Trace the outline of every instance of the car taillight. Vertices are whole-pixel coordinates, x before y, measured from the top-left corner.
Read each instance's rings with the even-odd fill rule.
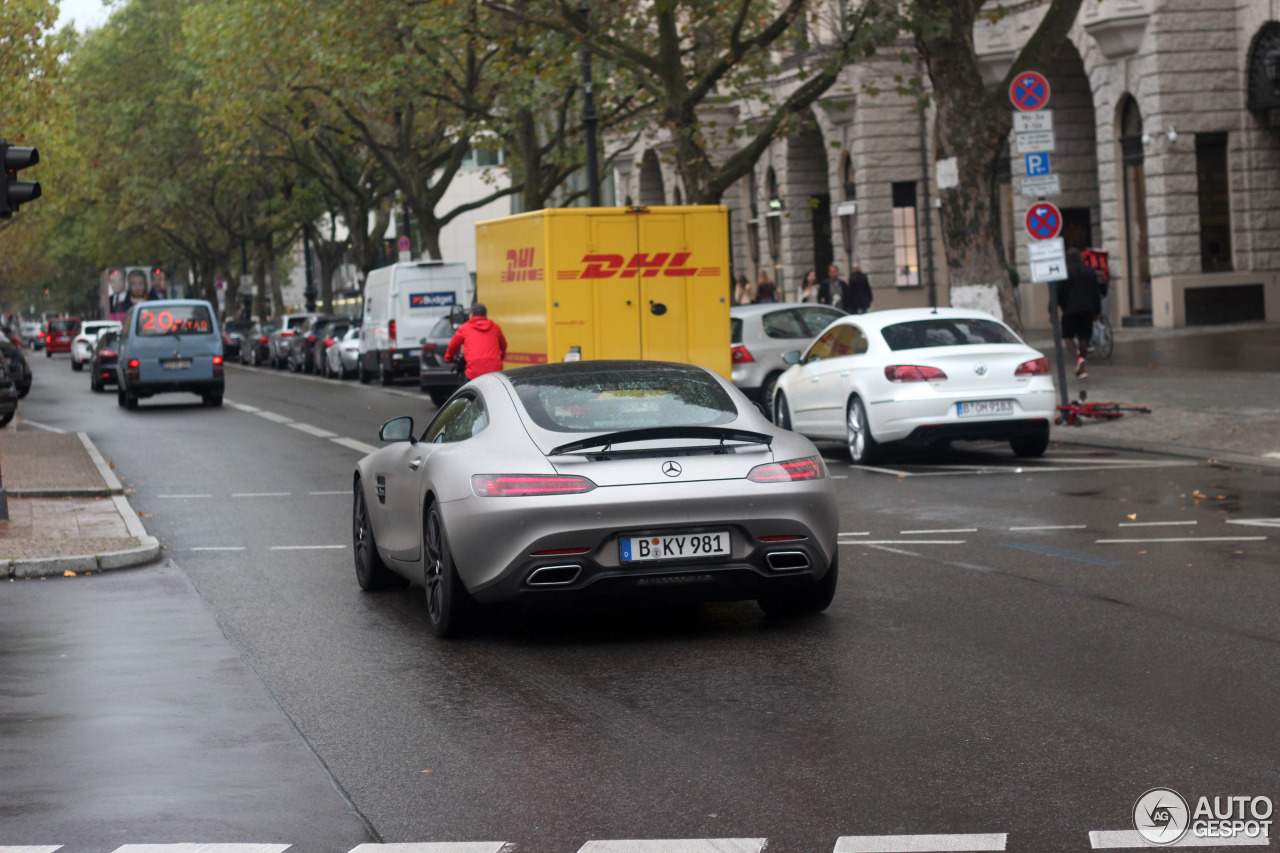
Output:
[[[259,338],[259,344],[265,344],[269,343],[269,339],[267,336],[263,336]]]
[[[731,359],[734,364],[753,363],[754,359],[750,352],[743,346],[739,345],[731,348]]]
[[[323,340],[323,346],[327,347],[332,346],[335,342],[335,338],[330,337]]]
[[[307,341],[309,343],[314,343],[317,337],[313,334],[309,335],[308,334]]]
[[[948,377],[942,370],[933,367],[914,365],[891,365],[884,368],[885,375],[888,380],[894,382],[911,382],[944,380]]]
[[[502,496],[537,496],[586,493],[593,490],[597,487],[593,482],[585,478],[572,476],[514,475],[476,474],[472,478],[472,485],[474,494],[481,497]]]
[[[396,328],[396,322],[393,318],[389,323],[388,328],[388,332],[390,344],[393,348],[396,344],[397,337]]]
[[[102,349],[99,354],[100,358],[117,358],[117,353],[109,349]]]
[[[809,457],[776,463],[768,463],[756,466],[749,473],[747,478],[754,482],[769,483],[819,479],[824,476],[820,460],[816,457]]]
[[[222,356],[216,355],[212,357],[212,364],[215,366],[219,366],[223,364],[224,360]]]
[[[1028,361],[1019,365],[1015,371],[1015,376],[1023,376],[1046,375],[1050,373],[1050,367],[1047,357],[1041,357],[1041,358]]]
[[[140,361],[137,359],[130,359],[127,363],[127,367],[130,369],[138,369],[140,366]]]
[[[438,348],[438,344],[434,343],[427,343],[422,345],[422,352],[435,352]]]

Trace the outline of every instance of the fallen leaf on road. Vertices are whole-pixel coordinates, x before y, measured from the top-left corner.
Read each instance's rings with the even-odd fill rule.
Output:
[[[1129,520],[1136,520],[1137,516],[1136,512],[1133,514],[1128,514],[1127,516]]]
[[[1199,501],[1205,499],[1205,495],[1197,489],[1198,490],[1193,491],[1192,496],[1195,501]]]
[[[68,570],[64,570],[63,575],[65,577],[76,577],[76,572]]]

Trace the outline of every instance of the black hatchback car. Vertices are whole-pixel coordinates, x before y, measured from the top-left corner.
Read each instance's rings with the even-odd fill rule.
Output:
[[[9,374],[15,386],[19,397],[25,397],[30,391],[32,384],[32,372],[21,347],[5,334],[0,332],[0,356],[3,356]]]
[[[91,390],[95,392],[104,392],[106,385],[118,385],[117,367],[118,361],[118,348],[120,333],[114,330],[105,332],[98,338],[90,357],[89,365],[90,383]]]
[[[286,365],[291,372],[312,373],[315,366],[315,350],[320,346],[327,335],[326,328],[337,320],[325,315],[317,315],[309,318],[296,327],[296,334],[282,341],[282,346],[287,348]]]

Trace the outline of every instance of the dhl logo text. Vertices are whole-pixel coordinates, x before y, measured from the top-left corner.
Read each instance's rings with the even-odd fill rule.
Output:
[[[501,273],[500,281],[504,282],[527,281],[542,281],[544,277],[544,270],[540,267],[534,267],[535,257],[535,247],[530,247],[506,251],[507,268]]]
[[[581,261],[587,266],[581,270],[567,270],[558,272],[558,278],[605,279],[615,277],[625,278],[644,277],[682,277],[719,275],[719,267],[696,267],[687,265],[692,252],[636,254],[628,260],[624,255],[604,254],[586,254]]]

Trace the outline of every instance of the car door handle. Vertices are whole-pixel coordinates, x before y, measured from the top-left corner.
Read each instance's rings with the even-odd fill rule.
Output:
[[[416,458],[408,463],[408,467],[413,471],[417,471],[421,465],[424,460],[420,457]]]

